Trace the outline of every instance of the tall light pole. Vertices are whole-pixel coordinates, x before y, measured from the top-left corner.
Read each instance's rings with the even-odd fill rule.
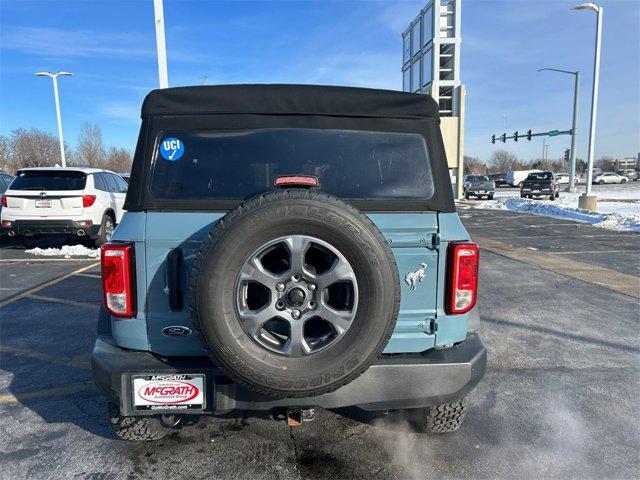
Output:
[[[551,71],[564,73],[573,75],[575,76],[573,112],[571,135],[570,167],[569,170],[569,180],[568,191],[573,192],[575,189],[575,178],[576,156],[577,121],[578,111],[579,81],[580,75],[579,71],[574,72],[555,68],[543,68],[538,70],[538,72],[545,71]]]
[[[593,174],[594,153],[595,145],[595,134],[597,114],[597,106],[599,79],[601,48],[602,20],[603,8],[593,3],[587,3],[573,7],[574,10],[590,10],[595,11],[597,15],[594,63],[594,73],[592,93],[590,126],[588,156],[588,165],[585,194],[579,198],[579,207],[594,211],[596,210],[597,197],[591,194],[591,189]]]
[[[65,156],[63,134],[58,90],[57,79],[58,76],[72,76],[73,74],[69,72],[60,72],[53,74],[49,72],[37,72],[36,75],[39,76],[47,76],[52,78],[53,83],[55,103],[57,119],[58,132],[60,147],[60,151],[62,167],[66,167],[66,160]]]
[[[159,86],[161,89],[168,88],[168,75],[167,64],[166,47],[164,23],[163,4],[163,0],[154,0],[154,12],[158,62],[159,82]]]

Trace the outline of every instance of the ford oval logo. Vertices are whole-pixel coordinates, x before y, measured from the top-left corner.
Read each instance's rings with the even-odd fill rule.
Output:
[[[191,333],[191,329],[187,327],[183,326],[168,326],[163,329],[162,332],[163,335],[173,337],[177,337],[189,335]]]

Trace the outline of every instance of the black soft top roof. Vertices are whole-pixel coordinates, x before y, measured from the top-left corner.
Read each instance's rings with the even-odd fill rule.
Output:
[[[241,85],[194,86],[153,90],[145,98],[142,109],[142,116],[174,115],[223,114],[315,115],[353,117],[422,119],[427,118],[438,118],[438,106],[430,96],[387,90],[347,87],[308,85],[270,84],[247,84]]]

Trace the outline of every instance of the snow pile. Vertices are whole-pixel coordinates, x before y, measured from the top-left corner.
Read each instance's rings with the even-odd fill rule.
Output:
[[[597,212],[592,212],[577,208],[580,196],[584,190],[584,184],[578,187],[579,193],[560,192],[560,196],[556,201],[520,198],[520,189],[497,189],[493,201],[464,202],[459,205],[469,208],[508,210],[558,218],[566,218],[591,224],[598,227],[617,230],[627,230],[640,232],[640,182],[629,182],[621,185],[593,185],[592,191],[597,197]]]
[[[473,205],[473,208],[507,210],[560,218],[567,218],[588,223],[598,227],[617,230],[628,230],[640,232],[640,218],[639,207],[638,203],[625,204],[622,212],[596,213],[574,207],[573,205],[577,206],[577,195],[565,194],[567,198],[554,202],[547,200],[534,200],[512,197],[508,197],[490,201],[484,201]],[[604,204],[608,211],[611,205]]]
[[[69,258],[73,256],[83,256],[93,258],[100,258],[100,249],[91,249],[83,245],[65,245],[60,248],[49,248],[43,249],[38,247],[24,251],[37,256],[62,256],[65,258]]]

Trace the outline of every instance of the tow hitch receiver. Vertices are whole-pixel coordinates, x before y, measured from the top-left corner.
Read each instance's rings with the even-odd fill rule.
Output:
[[[287,422],[288,426],[293,427],[300,426],[303,422],[307,422],[315,420],[315,409],[304,409],[290,410],[288,409],[286,414]]]

